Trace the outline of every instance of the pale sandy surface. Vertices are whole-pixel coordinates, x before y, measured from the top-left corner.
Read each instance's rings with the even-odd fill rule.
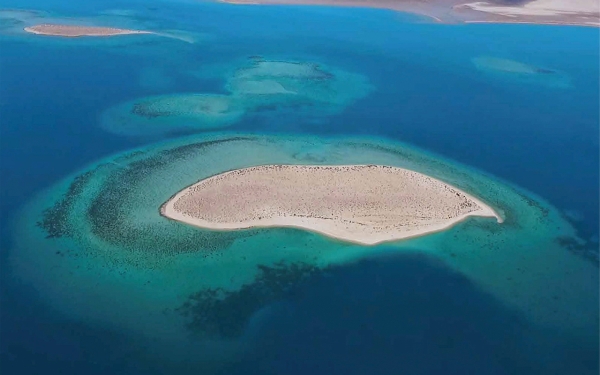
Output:
[[[596,26],[600,25],[600,13],[598,0],[554,0],[512,1],[493,0],[477,2],[461,0],[218,0],[218,1],[235,4],[264,4],[311,5],[378,8],[395,10],[428,16],[438,22],[451,23],[476,23],[480,22],[503,23],[524,23]]]
[[[513,20],[518,21],[522,19],[526,20],[536,18],[545,23],[559,22],[564,19],[566,24],[570,19],[572,23],[584,25],[596,26],[600,25],[600,2],[597,0],[535,0],[516,6],[501,6],[488,2],[478,2],[468,3],[463,6],[474,10],[504,17],[508,20]]]
[[[138,34],[152,34],[152,32],[146,31],[125,29],[105,27],[82,26],[72,25],[46,24],[42,24],[24,28],[25,31],[34,34],[55,36],[68,37],[73,37],[92,36],[96,37]]]
[[[599,10],[599,2],[596,0],[535,0],[520,6],[500,6],[487,2],[475,2],[464,5],[480,11],[510,15],[551,15],[581,13],[597,14]]]
[[[179,192],[161,207],[161,214],[169,218],[199,227],[220,230],[230,230],[257,227],[295,227],[317,232],[346,241],[369,245],[423,235],[445,229],[470,216],[494,217],[501,223],[501,217],[491,208],[476,198],[443,182],[416,172],[400,168],[374,165],[322,166],[282,165],[266,165],[230,171],[203,180]]]

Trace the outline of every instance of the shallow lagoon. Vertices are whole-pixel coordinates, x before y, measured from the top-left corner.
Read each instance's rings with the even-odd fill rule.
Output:
[[[98,116],[109,107],[141,97],[188,92],[219,92],[223,86],[221,61],[240,61],[257,54],[274,59],[316,61],[367,76],[376,90],[338,115],[312,117],[305,111],[260,112],[231,126],[233,132],[348,135],[360,139],[376,135],[402,140],[493,174],[536,193],[525,192],[546,207],[550,219],[538,226],[539,207],[522,205],[523,228],[496,232],[487,222],[471,221],[446,232],[395,245],[367,250],[389,256],[346,266],[365,255],[365,248],[338,243],[300,231],[277,230],[248,234],[229,246],[247,250],[256,264],[261,263],[254,249],[282,247],[285,242],[296,244],[286,250],[302,259],[313,261],[307,254],[320,253],[320,264],[337,264],[326,273],[293,279],[297,289],[274,295],[279,302],[263,307],[245,303],[246,311],[254,312],[241,339],[188,341],[180,315],[159,313],[155,306],[184,303],[187,296],[202,289],[197,278],[187,277],[198,270],[185,254],[165,268],[133,273],[126,262],[124,274],[115,279],[115,265],[106,277],[88,285],[103,298],[90,302],[90,294],[81,293],[79,301],[58,286],[77,287],[76,279],[99,270],[76,269],[90,260],[65,256],[34,225],[34,219],[4,227],[3,244],[14,251],[23,246],[32,267],[45,259],[58,266],[51,273],[43,264],[23,273],[4,273],[3,296],[14,307],[1,317],[13,327],[2,343],[17,369],[36,357],[40,366],[59,368],[75,357],[82,359],[79,371],[89,371],[91,362],[102,363],[95,371],[117,371],[127,367],[142,374],[150,367],[159,372],[206,370],[208,363],[196,363],[190,358],[213,358],[217,369],[229,362],[232,372],[256,371],[256,365],[279,374],[286,359],[297,365],[298,372],[336,363],[335,368],[359,371],[361,364],[383,372],[404,367],[390,359],[420,347],[423,361],[413,361],[415,372],[431,369],[429,358],[447,358],[445,363],[452,369],[506,373],[524,363],[551,373],[594,373],[597,368],[597,269],[589,259],[597,250],[597,109],[597,51],[588,49],[598,41],[592,29],[509,26],[457,27],[403,23],[401,18],[389,12],[256,8],[207,5],[202,10],[214,17],[200,24],[171,4],[165,18],[181,20],[165,27],[212,33],[212,38],[196,50],[168,41],[153,46],[132,44],[125,48],[113,48],[110,43],[70,46],[3,40],[13,53],[2,57],[2,67],[14,73],[3,78],[3,117],[10,126],[2,138],[2,170],[15,176],[2,189],[2,208],[17,219],[30,212],[34,217],[55,198],[30,201],[33,194],[109,155],[141,146],[148,150],[161,136],[127,140],[107,134],[99,127]],[[491,77],[476,70],[471,60],[479,56],[494,56],[553,69],[569,77],[572,88],[556,88],[504,74]],[[293,29],[288,23],[296,11],[308,18],[303,28]],[[368,33],[355,27],[355,17],[373,20]],[[582,238],[581,242],[556,241],[557,231]],[[320,341],[336,348],[329,357],[317,354]],[[364,361],[341,360],[362,347]],[[327,36],[316,26],[326,18],[332,26]],[[222,27],[217,17],[240,20],[234,26]],[[489,200],[489,189],[464,186]],[[152,66],[156,84],[138,68]],[[76,276],[47,278],[63,268]],[[27,337],[41,343],[60,339],[63,345],[34,345]],[[493,346],[485,339],[488,335],[510,344]],[[121,301],[133,301],[119,310],[105,308]],[[311,161],[323,159],[323,153],[304,152]],[[64,87],[60,96],[40,87]],[[569,210],[575,228],[559,214]],[[265,252],[264,263],[272,265],[277,259]],[[456,184],[466,183],[455,173],[448,174]],[[138,302],[147,307],[145,316],[134,308]],[[135,323],[151,328],[139,336]],[[32,326],[38,327],[36,337],[24,333]],[[291,343],[296,341],[306,354],[301,356]],[[182,330],[164,329],[167,320]],[[72,303],[74,308],[65,315],[64,302]],[[248,22],[250,15],[270,22]],[[173,290],[183,291],[173,304]],[[487,360],[468,359],[475,352]],[[244,283],[243,277],[234,282],[234,290]],[[162,338],[149,345],[144,337]],[[23,56],[38,55],[23,65]],[[171,266],[171,277],[159,276]],[[241,267],[249,279],[252,267]],[[151,362],[147,354],[163,353]],[[283,38],[292,38],[296,43],[282,44]],[[166,191],[151,199],[163,201]],[[23,82],[22,75],[40,78]],[[565,40],[559,47],[547,41]],[[278,27],[281,32],[274,36],[270,27]],[[386,138],[375,142],[398,144]],[[575,353],[566,349],[574,345],[580,349]],[[38,249],[50,250],[38,258]],[[121,167],[111,164],[109,174]],[[16,210],[29,201],[26,211]],[[37,353],[48,353],[41,362]],[[498,322],[508,329],[500,333]],[[424,343],[436,343],[436,351]],[[98,339],[81,339],[84,334]]]

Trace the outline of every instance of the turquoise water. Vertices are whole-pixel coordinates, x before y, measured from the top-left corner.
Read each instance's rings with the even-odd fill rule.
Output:
[[[1,191],[2,227],[2,339],[3,373],[80,372],[171,373],[175,372],[282,373],[399,373],[475,372],[495,374],[529,372],[568,374],[597,373],[598,327],[598,33],[591,28],[491,25],[457,26],[426,24],[420,18],[383,11],[318,8],[242,7],[215,4],[165,3],[90,3],[83,8],[57,2],[51,5],[27,4],[18,6],[51,11],[55,19],[71,15],[93,20],[102,10],[114,9],[101,19],[113,25],[167,31],[187,40],[159,37],[69,41],[6,33],[0,37],[0,111],[2,126],[0,166],[5,177]],[[207,173],[267,162],[379,162],[403,166],[435,175],[484,199],[506,215],[506,225],[474,219],[440,234],[373,248],[355,246],[296,230],[253,231],[218,235],[160,221],[156,207],[173,193]],[[186,139],[158,132],[128,136],[106,132],[101,123],[105,112],[128,102],[154,96],[199,93],[228,95],[227,76],[246,65],[250,56],[276,61],[313,63],[366,77],[373,90],[331,112],[314,114],[309,103],[249,111],[216,136],[188,130]],[[93,170],[65,211],[71,236],[52,240],[35,223],[44,218],[42,211],[60,201],[77,175]],[[167,169],[158,166],[168,154],[156,158],[157,151],[241,133],[271,141],[260,147],[245,144],[169,159]],[[191,313],[214,301],[205,288],[225,286],[228,293],[207,315],[213,331],[183,324],[180,307],[193,295]],[[293,271],[278,261],[319,267]],[[347,150],[334,145],[347,141],[363,145]],[[124,226],[99,225],[118,218]],[[284,288],[267,280],[285,280]]]

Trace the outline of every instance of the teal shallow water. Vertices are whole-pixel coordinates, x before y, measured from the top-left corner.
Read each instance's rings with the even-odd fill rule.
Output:
[[[308,61],[270,60],[255,56],[237,66],[224,63],[214,67],[214,72],[228,72],[222,76],[217,73],[214,78],[222,79],[225,83],[223,88],[228,94],[212,93],[183,93],[172,95],[137,98],[108,109],[101,116],[100,122],[103,129],[119,135],[145,137],[156,135],[167,135],[191,133],[218,128],[230,127],[244,118],[260,112],[269,112],[279,114],[286,110],[298,113],[305,113],[306,117],[317,118],[341,112],[349,105],[367,95],[373,90],[366,77]],[[199,75],[192,71],[190,76]],[[208,76],[205,71],[200,77]]]
[[[491,350],[513,364],[524,358],[543,362],[544,373],[597,373],[598,267],[583,255],[597,255],[598,87],[598,34],[593,30],[504,25],[452,26],[411,23],[416,19],[382,11],[298,8],[249,7],[164,3],[158,11],[133,6],[101,17],[115,26],[176,30],[195,37],[195,44],[172,38],[85,40],[32,39],[22,35],[2,35],[1,77],[2,172],[12,177],[1,185],[3,212],[18,217],[11,229],[3,225],[2,243],[11,261],[3,262],[2,294],[10,296],[10,310],[0,316],[11,331],[1,350],[17,359],[18,367],[54,369],[80,358],[79,373],[122,371],[124,353],[144,353],[130,369],[157,366],[161,373],[176,373],[175,361],[188,371],[207,370],[208,357],[221,365],[242,359],[277,369],[277,361],[294,361],[294,341],[308,357],[294,362],[298,370],[317,360],[317,367],[333,363],[351,370],[370,363],[382,373],[398,372],[398,364],[382,368],[373,365],[420,347],[417,341],[397,348],[389,342],[408,343],[406,334],[448,350],[465,349],[451,364],[469,363],[489,341],[507,342]],[[174,224],[159,217],[157,208],[172,194],[205,174],[261,163],[364,163],[368,160],[406,167],[430,174],[471,192],[505,213],[506,223],[472,219],[444,232],[391,245],[363,248],[297,230],[279,229],[217,234]],[[311,107],[258,111],[230,124],[231,131],[264,140],[248,147],[160,155],[156,152],[222,135],[198,135],[153,146],[167,137],[161,134],[129,140],[103,132],[99,117],[109,108],[155,96],[177,97],[183,93],[227,94],[227,76],[257,55],[267,59],[316,63],[365,76],[374,88],[368,95],[328,114],[313,115]],[[65,202],[56,212],[54,232],[64,237],[51,239],[35,225],[57,201]],[[67,4],[54,9],[91,20],[112,4],[93,4],[84,9]],[[341,350],[339,356],[322,357],[308,350],[322,342]],[[430,267],[410,260],[414,253],[430,255],[443,266]],[[123,335],[93,344],[81,337],[100,337],[115,330]],[[377,255],[383,269],[363,267],[362,258]],[[289,294],[291,284],[316,283],[316,287]],[[75,177],[91,171],[71,189],[72,200],[63,200]],[[510,60],[510,64],[477,65],[482,59]],[[485,356],[497,373],[513,373]],[[530,333],[538,328],[551,333],[539,336]],[[512,333],[508,337],[499,332],[498,324]],[[417,327],[435,326],[436,334]],[[357,326],[373,328],[374,337]],[[392,354],[368,357],[369,351]],[[351,352],[363,342],[361,355]],[[44,342],[66,342],[65,348]],[[45,330],[58,325],[53,337]],[[412,145],[436,152],[430,155]],[[421,316],[425,325],[412,324]]]
[[[190,332],[206,337],[208,326],[185,324],[190,318],[180,315],[179,309],[204,290],[223,290],[225,300],[245,285],[261,282],[259,267],[276,267],[282,262],[284,272],[274,276],[277,281],[292,277],[286,272],[297,263],[326,270],[330,266],[351,263],[364,257],[416,247],[439,258],[533,322],[573,335],[593,338],[597,321],[598,288],[593,282],[599,272],[597,266],[568,249],[579,240],[574,229],[559,212],[539,197],[479,172],[407,146],[383,140],[359,139],[335,139],[295,136],[241,135],[195,136],[133,151],[102,160],[62,183],[30,204],[18,223],[17,247],[11,254],[15,275],[34,285],[51,305],[75,319],[96,322],[161,340],[186,340]],[[412,169],[440,179],[479,197],[500,212],[505,219],[501,225],[490,219],[471,219],[447,231],[385,246],[368,247],[349,244],[298,230],[279,229],[212,232],[186,226],[160,216],[158,208],[178,190],[199,180],[224,171],[256,165],[281,164],[382,164]],[[215,320],[204,324],[234,324],[243,328],[260,306],[241,315],[242,307],[233,305],[237,318],[226,318],[231,312],[223,311]],[[206,314],[206,310],[192,310],[190,314]],[[243,338],[243,330],[233,335]]]

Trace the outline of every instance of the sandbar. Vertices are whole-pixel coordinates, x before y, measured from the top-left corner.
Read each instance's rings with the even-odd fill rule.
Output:
[[[67,37],[101,37],[136,34],[153,34],[153,32],[148,31],[125,29],[107,27],[85,26],[70,25],[50,24],[42,24],[24,28],[25,32],[41,35]]]
[[[475,216],[496,218],[499,223],[503,219],[490,207],[478,199],[446,183],[423,174],[402,168],[380,165],[263,165],[225,172],[200,181],[184,189],[173,196],[159,209],[162,216],[194,226],[215,230],[232,230],[259,227],[291,227],[305,229],[345,241],[367,245],[409,238],[443,230],[469,217]]]
[[[524,74],[528,75],[533,74],[552,74],[553,71],[546,69],[540,68],[516,61],[502,58],[500,58],[481,56],[483,57],[477,57],[471,60],[478,69],[484,69],[517,74]]]
[[[521,0],[511,1],[497,0],[479,1],[451,0],[218,0],[218,1],[232,4],[259,5],[313,5],[372,8],[388,9],[422,15],[442,23],[524,23],[558,25],[600,26],[600,6],[597,0]]]

